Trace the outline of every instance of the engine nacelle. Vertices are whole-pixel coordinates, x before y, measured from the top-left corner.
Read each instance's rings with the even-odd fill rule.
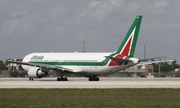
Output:
[[[34,78],[41,78],[47,75],[49,73],[47,72],[40,71],[42,70],[38,67],[31,67],[28,71],[28,73],[29,77]]]

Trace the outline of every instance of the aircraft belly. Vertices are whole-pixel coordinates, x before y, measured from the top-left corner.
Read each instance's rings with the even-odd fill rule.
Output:
[[[94,66],[96,67],[90,66],[84,66],[80,67],[82,71],[82,73],[96,75],[107,74],[111,74],[125,69],[134,65],[133,63],[130,63],[126,65],[116,66]]]
[[[82,71],[82,73],[87,74],[97,75],[106,74],[110,74],[116,72],[120,70],[120,67],[118,66],[108,67],[110,66],[100,66],[96,67],[81,67]]]

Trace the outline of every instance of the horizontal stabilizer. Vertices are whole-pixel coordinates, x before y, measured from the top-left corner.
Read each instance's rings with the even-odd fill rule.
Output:
[[[172,60],[167,60],[155,61],[147,61],[141,62],[138,64],[136,65],[146,65],[150,64],[157,63],[170,62],[177,61],[174,59],[170,59]]]
[[[140,59],[140,62],[142,62],[150,60],[158,59],[167,58],[165,57],[156,57],[152,58]]]
[[[119,64],[123,64],[122,63],[126,64],[132,60],[129,60],[118,58],[107,56],[105,56],[105,57],[110,59],[114,61]]]

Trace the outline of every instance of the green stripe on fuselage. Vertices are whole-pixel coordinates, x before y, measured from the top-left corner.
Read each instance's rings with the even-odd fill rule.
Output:
[[[103,66],[107,65],[110,60],[109,58],[106,58],[100,62],[62,62],[48,61],[41,61],[43,60],[37,61],[31,61],[28,63],[37,64],[51,65],[54,66],[52,65],[56,66],[54,65],[64,66]],[[112,57],[117,54],[113,53],[108,56]]]
[[[37,64],[50,65],[54,66],[52,65],[66,66],[105,66],[107,63],[105,59],[104,61],[100,62],[48,62],[38,61],[34,62],[36,61],[30,62],[28,63]]]
[[[28,63],[37,64],[52,65],[67,66],[103,66],[107,65],[107,63],[111,60],[108,58],[106,58],[100,62],[65,62],[61,61],[63,62],[49,61],[40,61],[42,60],[38,61],[31,61]],[[113,57],[115,54],[116,53],[113,53],[110,55],[109,56]]]

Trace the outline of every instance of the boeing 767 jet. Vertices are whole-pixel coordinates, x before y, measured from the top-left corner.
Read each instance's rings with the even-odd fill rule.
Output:
[[[28,72],[29,78],[29,80],[33,80],[33,78],[41,78],[47,75],[48,75],[49,71],[54,71],[58,77],[57,76],[57,81],[65,81],[69,80],[65,77],[65,74],[70,73],[82,74],[84,76],[89,78],[89,81],[99,81],[99,75],[107,74],[111,74],[135,65],[136,65],[142,61],[142,60],[139,59],[134,57],[134,54],[138,37],[139,30],[141,24],[142,16],[137,16],[128,31],[124,38],[119,46],[116,51],[108,53],[97,53],[99,52],[91,53],[32,53],[25,56],[22,61],[16,61],[8,60],[9,63],[12,63],[21,64],[23,69]]]

